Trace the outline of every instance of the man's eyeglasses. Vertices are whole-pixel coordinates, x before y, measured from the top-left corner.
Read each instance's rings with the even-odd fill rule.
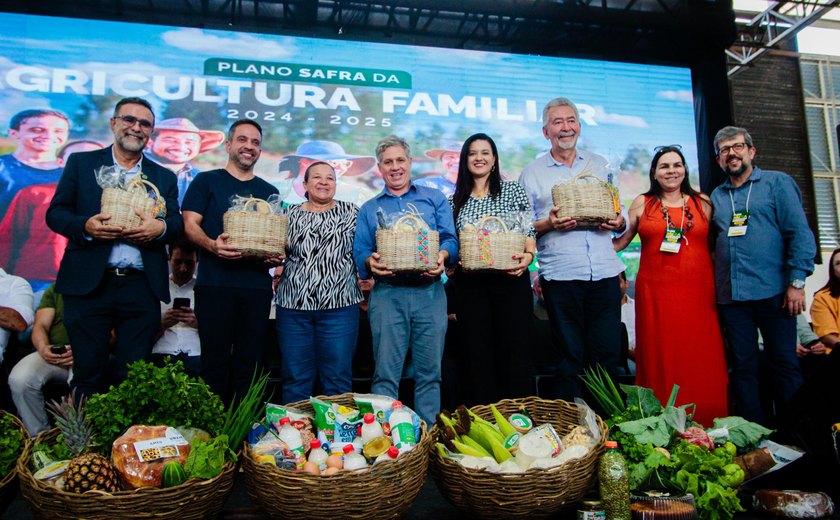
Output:
[[[144,119],[140,119],[134,116],[130,115],[123,115],[121,116],[114,116],[115,119],[120,119],[126,124],[130,127],[135,125],[137,122],[144,129],[150,129],[153,127],[153,123],[151,121]]]
[[[682,146],[678,144],[672,144],[670,145],[658,146],[654,148],[654,153],[658,153],[664,151],[682,150]]]
[[[719,149],[718,156],[722,156],[727,155],[732,151],[739,153],[743,151],[748,145],[746,142],[740,142],[734,144],[730,146],[726,146]]]

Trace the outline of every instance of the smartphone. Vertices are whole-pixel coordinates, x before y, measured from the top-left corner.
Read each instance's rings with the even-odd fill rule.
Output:
[[[191,303],[190,298],[174,298],[173,303],[173,308],[176,309],[189,308]]]
[[[67,349],[66,345],[52,345],[51,344],[50,349],[53,354],[60,355],[66,353]]]

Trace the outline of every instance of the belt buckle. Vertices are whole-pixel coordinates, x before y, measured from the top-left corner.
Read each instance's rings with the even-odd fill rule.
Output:
[[[127,275],[128,273],[128,268],[118,267],[117,267],[113,269],[113,273],[117,276],[123,277]]]

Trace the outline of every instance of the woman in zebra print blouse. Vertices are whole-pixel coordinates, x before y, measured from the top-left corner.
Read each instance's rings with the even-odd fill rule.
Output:
[[[336,173],[327,162],[315,162],[306,169],[303,182],[307,200],[301,204],[288,208],[289,226],[286,263],[276,297],[276,318],[277,336],[282,358],[283,388],[283,402],[287,403],[307,399],[314,391],[316,382],[321,382],[317,389],[325,395],[335,395],[351,391],[352,363],[359,327],[359,302],[363,300],[352,255],[352,250],[358,207],[352,203],[335,200]]]
[[[532,299],[528,267],[534,259],[536,247],[536,232],[527,217],[528,226],[525,251],[513,256],[519,261],[518,265],[503,271],[465,271],[458,269],[453,277],[456,307],[456,317],[461,343],[470,361],[464,364],[468,374],[469,404],[492,403],[504,398],[524,397],[532,393],[532,367],[530,353],[530,324],[532,317]],[[524,214],[530,217],[530,202],[523,188],[517,181],[501,181],[499,158],[495,142],[488,136],[480,133],[469,137],[463,145],[455,191],[451,199],[456,227],[459,231],[469,224],[475,224],[483,217],[489,215],[503,217],[513,214]]]

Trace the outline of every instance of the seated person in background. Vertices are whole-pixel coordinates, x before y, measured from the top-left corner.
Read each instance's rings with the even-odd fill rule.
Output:
[[[43,385],[50,382],[68,382],[73,361],[73,354],[69,344],[69,337],[64,325],[64,303],[61,295],[55,292],[55,285],[51,284],[45,291],[36,312],[31,338],[35,351],[25,357],[13,367],[9,377],[9,385],[14,403],[25,427],[32,437],[50,428],[47,414],[44,405]]]
[[[797,317],[797,334],[798,342],[796,348],[797,357],[800,359],[800,363],[804,362],[804,358],[815,355],[827,354],[831,352],[832,348],[826,345],[820,341],[820,337],[813,331],[810,324],[804,314],[799,314]]]
[[[815,293],[810,312],[815,334],[827,348],[825,352],[827,355],[840,341],[840,248],[833,251],[828,264],[828,280],[825,286]]]
[[[12,334],[24,332],[33,321],[34,315],[34,298],[32,289],[28,282],[23,278],[6,273],[4,269],[0,268],[0,362],[2,362],[3,356]]]
[[[627,340],[627,353],[622,352],[628,376],[636,373],[635,358],[636,339],[635,328],[635,300],[627,294],[630,284],[626,277],[625,271],[619,274],[622,297],[621,304],[621,322],[625,325]]]
[[[169,252],[169,261],[170,267],[169,288],[171,296],[171,303],[161,303],[161,324],[149,359],[157,365],[162,365],[165,357],[172,357],[174,361],[183,361],[187,374],[198,378],[200,370],[200,355],[201,351],[196,318],[192,306],[194,299],[195,274],[197,263],[197,248],[191,243],[184,241],[171,245]]]

